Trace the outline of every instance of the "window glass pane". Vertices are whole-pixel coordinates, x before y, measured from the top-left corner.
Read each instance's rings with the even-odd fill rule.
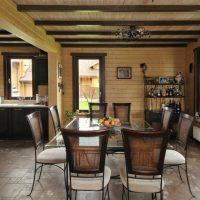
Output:
[[[32,59],[11,59],[11,97],[33,97],[33,93],[32,78]]]
[[[78,60],[79,72],[79,110],[89,110],[88,103],[91,102],[99,102],[99,59],[80,59]]]

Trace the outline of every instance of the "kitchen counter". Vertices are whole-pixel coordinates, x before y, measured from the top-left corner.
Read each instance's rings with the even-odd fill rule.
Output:
[[[22,104],[18,103],[20,104],[16,103],[10,104],[11,103],[7,104],[0,104],[0,108],[3,107],[17,107],[24,108],[28,107],[41,108],[47,108],[48,106],[40,104]]]
[[[34,112],[39,111],[41,115],[42,125],[43,125],[44,137],[46,139],[48,139],[48,113],[49,111],[48,106],[25,102],[27,103],[21,102],[14,102],[12,103],[8,103],[0,104],[0,139],[32,139],[32,135],[30,127],[26,118],[27,115]]]

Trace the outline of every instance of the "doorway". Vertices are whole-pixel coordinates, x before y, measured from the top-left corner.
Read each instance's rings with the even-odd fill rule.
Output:
[[[89,103],[92,102],[104,102],[105,100],[105,54],[72,54],[73,58],[73,111],[79,110],[79,112],[87,112],[89,109]]]

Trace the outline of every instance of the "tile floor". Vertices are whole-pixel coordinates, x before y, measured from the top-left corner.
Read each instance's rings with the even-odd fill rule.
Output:
[[[63,176],[63,172],[57,168],[52,166],[45,166],[43,172],[40,182],[37,182],[31,197],[25,196],[29,193],[33,176],[33,171],[34,153],[31,141],[0,141],[0,200],[65,200],[65,190]],[[165,170],[164,177],[165,182],[164,199],[173,200],[183,200],[196,199],[200,200],[200,143],[193,140],[190,142],[189,153],[189,171],[192,188],[196,197],[192,198],[188,190],[186,183],[180,180],[176,170],[171,169]],[[120,180],[111,180],[110,185],[110,196],[111,200],[121,200],[121,193],[122,189]],[[114,175],[118,170],[118,163],[123,163],[123,155],[115,156],[109,155],[108,158],[107,163],[111,168]],[[100,195],[98,193],[86,192],[79,192],[77,198],[79,200],[98,200]],[[138,200],[150,200],[152,197],[148,194],[138,194],[140,193],[131,195],[131,199]]]

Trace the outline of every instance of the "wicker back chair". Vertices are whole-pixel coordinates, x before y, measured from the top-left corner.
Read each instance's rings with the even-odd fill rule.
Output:
[[[168,130],[169,129],[169,125],[172,115],[173,111],[174,110],[168,107],[164,107],[163,109],[161,121],[161,125],[164,130]]]
[[[163,192],[164,182],[162,177],[164,160],[166,150],[168,141],[168,134],[165,130],[145,132],[127,129],[122,129],[122,134],[125,152],[125,156],[126,168],[122,168],[120,172],[120,176],[123,184],[123,191],[122,198],[125,193],[125,187],[128,192],[128,200],[129,200],[129,193],[133,192],[152,193],[152,196],[156,196],[157,193],[160,193],[161,199],[163,199]]]
[[[49,109],[50,113],[52,119],[55,132],[55,134],[59,133],[60,131],[61,126],[60,121],[58,110],[56,105],[53,105],[55,106],[51,106]]]
[[[130,115],[131,107],[131,103],[114,103],[112,104],[113,106],[113,110],[114,116],[115,118],[119,118],[119,119],[122,124],[129,123],[130,125]]]
[[[68,179],[66,179],[68,188],[67,192],[67,196],[71,196],[69,197],[72,198],[72,190],[76,191],[76,196],[78,191],[102,191],[102,199],[105,199],[107,193],[109,199],[109,194],[108,185],[111,175],[111,171],[109,167],[105,167],[105,161],[106,153],[108,138],[108,130],[81,131],[69,129],[62,129],[62,134],[65,144],[67,148],[67,165],[70,170],[66,172]],[[106,192],[104,196],[104,190],[106,187]]]
[[[106,117],[107,109],[107,103],[103,102],[105,103],[89,103],[90,118],[101,118]]]
[[[64,170],[64,167],[62,168],[58,165],[57,164],[65,163],[66,159],[66,154],[63,148],[58,148],[44,149],[44,142],[43,131],[43,127],[41,119],[41,116],[39,111],[37,111],[35,112],[30,114],[26,116],[27,119],[30,126],[31,131],[33,138],[34,147],[35,151],[35,155],[34,172],[34,176],[32,185],[30,193],[27,195],[30,196],[33,190],[34,185],[35,181],[36,173],[38,169],[41,169],[40,172],[39,179],[40,179],[42,172],[43,165],[54,165],[58,167],[63,170]],[[38,163],[40,165],[37,167]]]
[[[181,180],[182,180],[181,174],[180,171],[180,166],[185,166],[185,170],[186,174],[187,182],[191,195],[194,197],[193,193],[192,192],[188,176],[188,169],[187,164],[188,164],[187,160],[187,156],[189,136],[193,127],[194,117],[184,113],[181,113],[179,118],[177,132],[177,137],[176,148],[174,149],[167,149],[164,164],[165,162],[166,167],[175,166],[177,166]]]

